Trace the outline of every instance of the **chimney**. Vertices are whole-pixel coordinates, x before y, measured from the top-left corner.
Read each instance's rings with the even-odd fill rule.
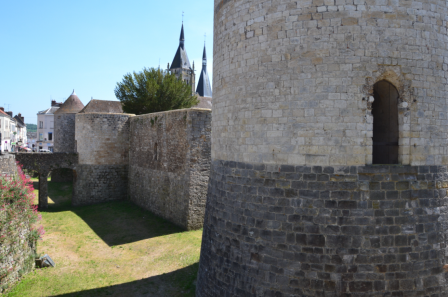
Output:
[[[12,117],[13,117],[13,113],[14,112],[10,111],[5,112]]]
[[[0,110],[3,111],[4,111],[4,108],[2,107],[0,107]]]
[[[18,115],[18,116],[21,120],[24,124],[25,123],[24,118],[24,116],[23,118],[20,112]]]

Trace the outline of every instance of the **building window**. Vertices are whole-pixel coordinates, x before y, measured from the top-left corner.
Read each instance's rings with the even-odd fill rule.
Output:
[[[50,124],[50,129],[54,129],[54,121],[51,121]]]
[[[42,141],[43,139],[43,135],[41,132],[39,135],[39,140]]]
[[[43,121],[40,121],[39,124],[39,128],[42,129],[43,129]]]
[[[398,101],[399,95],[397,90],[390,82],[383,80],[374,84],[374,101],[372,105],[373,125],[373,140],[372,163],[375,164],[398,164],[398,141],[399,137],[398,128]]]
[[[52,141],[52,137],[53,139],[52,134],[50,131],[48,134],[48,140],[51,141]]]

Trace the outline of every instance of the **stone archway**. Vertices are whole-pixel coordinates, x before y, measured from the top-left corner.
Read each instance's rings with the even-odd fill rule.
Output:
[[[381,80],[374,85],[374,101],[372,105],[373,127],[373,140],[372,163],[375,164],[398,164],[399,148],[398,142],[399,142],[398,106],[399,93],[394,85],[386,80]]]
[[[48,208],[48,176],[51,171],[64,168],[75,170],[78,163],[78,153],[16,153],[16,159],[23,168],[24,169],[37,171],[39,175],[39,209],[44,209]]]

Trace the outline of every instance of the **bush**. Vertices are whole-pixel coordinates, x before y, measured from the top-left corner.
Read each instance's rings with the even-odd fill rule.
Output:
[[[37,224],[41,217],[37,210],[37,206],[33,205],[35,196],[33,190],[32,182],[25,176],[20,166],[18,166],[18,175],[12,178],[4,177],[0,177],[0,293],[11,286],[15,282],[24,274],[30,271],[34,266],[34,258],[36,242],[44,232],[43,228]]]

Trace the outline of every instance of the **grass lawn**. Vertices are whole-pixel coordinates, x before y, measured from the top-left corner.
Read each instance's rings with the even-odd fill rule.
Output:
[[[90,206],[76,207],[71,206],[72,183],[49,183],[49,210],[42,212],[42,224],[46,232],[38,243],[38,253],[50,255],[56,264],[55,268],[37,269],[25,277],[7,296],[177,296],[194,296],[195,282],[198,266],[202,231],[183,231],[178,227],[126,201],[112,202]],[[35,188],[39,188],[35,179]]]

